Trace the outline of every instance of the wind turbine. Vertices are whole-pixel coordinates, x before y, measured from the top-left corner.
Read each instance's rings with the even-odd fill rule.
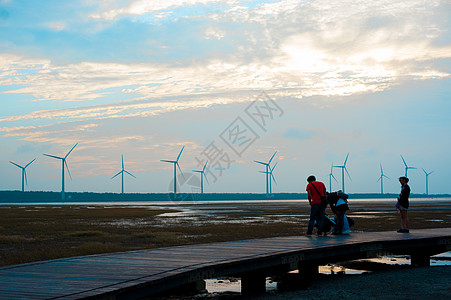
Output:
[[[183,177],[185,177],[184,176],[178,163],[180,157],[183,150],[184,150],[184,146],[183,146],[175,161],[167,160],[162,160],[160,161],[165,162],[172,163],[174,166],[174,200],[176,197],[177,190],[176,173],[176,167],[178,167]]]
[[[36,158],[34,159],[24,166],[22,166],[18,164],[11,161],[9,162],[12,164],[22,169],[22,192],[24,192],[24,183],[28,184],[27,183],[26,168],[32,163],[36,160]]]
[[[203,177],[204,179],[204,176],[207,181],[208,184],[208,180],[205,173],[206,166],[208,162],[207,160],[202,170],[198,171],[200,170],[193,170],[193,172],[195,172],[200,173],[201,183],[201,193],[203,196]]]
[[[123,154],[122,157],[122,170],[120,171],[115,175],[110,179],[112,179],[119,175],[119,174],[123,175],[120,177],[122,177],[121,194],[124,194],[124,173],[126,173],[135,178],[137,178],[134,175],[124,169],[124,163]]]
[[[273,172],[276,166],[277,166],[277,162],[272,168],[270,166],[268,172],[264,171],[260,171],[260,173],[264,173],[268,175],[266,176],[269,176],[269,194],[271,197],[272,193],[272,181],[274,181],[277,185],[277,183],[273,174]]]
[[[383,172],[383,169],[381,163],[380,166],[381,174],[378,180],[379,181],[381,181],[381,194],[383,194],[383,179],[384,177],[388,179],[390,179],[390,178],[386,176]]]
[[[268,162],[268,163],[263,162],[259,161],[253,161],[255,162],[266,166],[266,172],[263,173],[266,173],[266,195],[268,198],[269,192],[269,174],[270,164],[272,160],[277,152],[276,150],[272,156]]]
[[[409,169],[417,169],[416,167],[412,167],[408,166],[405,160],[401,154],[401,157],[405,166],[405,177],[409,177],[407,175]]]
[[[62,200],[65,200],[65,182],[64,178],[65,172],[65,165],[68,171],[70,178],[71,176],[66,160],[66,159],[72,151],[78,144],[77,142],[72,148],[64,157],[60,157],[52,155],[44,154],[43,155],[53,158],[60,159],[62,162]]]
[[[331,179],[333,178],[338,184],[338,182],[334,176],[333,173],[333,163],[332,161],[331,170],[329,176],[329,184],[330,192],[332,192],[332,183]]]
[[[432,173],[434,172],[432,171],[428,173],[423,169],[422,169],[424,172],[426,176],[426,195],[428,195],[428,176]]]
[[[348,153],[345,160],[343,165],[341,166],[334,166],[332,167],[341,168],[342,170],[342,192],[345,193],[345,179],[344,172],[346,171],[347,174],[349,178],[350,179],[352,180],[346,167],[346,165],[349,155],[349,153]]]

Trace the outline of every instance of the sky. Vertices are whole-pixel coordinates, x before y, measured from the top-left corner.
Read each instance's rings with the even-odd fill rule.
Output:
[[[109,0],[37,1],[0,0],[0,190],[21,190],[21,169],[9,162],[23,166],[36,158],[27,168],[27,191],[61,191],[61,161],[43,154],[63,157],[77,144],[66,160],[70,173],[66,173],[66,192],[121,192],[121,176],[111,178],[121,170],[123,154],[125,169],[137,178],[125,174],[125,193],[163,193],[172,191],[173,165],[160,160],[175,160],[184,146],[179,162],[178,179],[181,192],[199,192],[199,171],[207,162],[204,192],[212,192],[265,193],[265,166],[254,161],[267,162],[276,151],[270,166],[273,170],[272,192],[305,192],[306,178],[313,174],[329,188],[332,169],[332,190],[342,189],[342,170],[331,166],[342,166],[348,153],[345,193],[380,193],[380,178],[383,167],[385,193],[399,193],[398,177],[405,173],[401,154],[408,165],[416,168],[408,171],[412,193],[426,193],[426,170],[429,174],[429,194],[451,193],[451,25],[451,3],[447,1],[392,1],[319,0],[305,1],[283,0],[244,1],[234,0]]]

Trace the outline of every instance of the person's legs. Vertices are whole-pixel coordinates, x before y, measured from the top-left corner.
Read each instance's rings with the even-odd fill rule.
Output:
[[[343,222],[345,211],[343,210],[338,210],[337,208],[336,215],[336,223],[335,234],[342,234],[343,226]]]
[[[322,205],[324,204],[318,204],[318,212],[317,216],[318,228],[317,234],[322,236],[324,224],[325,212],[325,207]]]
[[[400,211],[401,217],[401,228],[405,230],[409,230],[409,222],[407,212],[407,210],[402,210]]]
[[[312,204],[311,208],[310,217],[308,225],[307,234],[305,235],[311,235],[313,231],[315,217],[314,212],[314,208]]]
[[[320,204],[315,204],[311,205],[311,210],[309,222],[307,231],[307,235],[311,235],[313,231],[314,223],[316,221],[318,225],[318,235],[321,231],[322,233],[322,220],[320,220],[320,215],[322,207],[322,205]]]

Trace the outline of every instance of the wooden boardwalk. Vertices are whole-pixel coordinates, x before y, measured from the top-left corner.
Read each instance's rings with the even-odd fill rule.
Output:
[[[399,234],[395,232],[377,232],[357,233],[347,236],[314,237],[310,238],[301,236],[272,238],[174,247],[76,257],[10,266],[0,268],[0,299],[135,299],[165,291],[195,284],[205,279],[231,275],[241,277],[243,289],[247,287],[249,291],[257,291],[264,282],[264,277],[297,269],[301,271],[330,262],[367,257],[373,257],[383,253],[407,254],[412,256],[412,263],[427,265],[430,256],[451,250],[451,228],[412,230],[410,234]]]

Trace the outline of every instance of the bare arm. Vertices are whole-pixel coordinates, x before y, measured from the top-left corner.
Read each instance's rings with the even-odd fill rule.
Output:
[[[311,191],[309,190],[307,191],[309,204],[311,205],[312,197]]]

